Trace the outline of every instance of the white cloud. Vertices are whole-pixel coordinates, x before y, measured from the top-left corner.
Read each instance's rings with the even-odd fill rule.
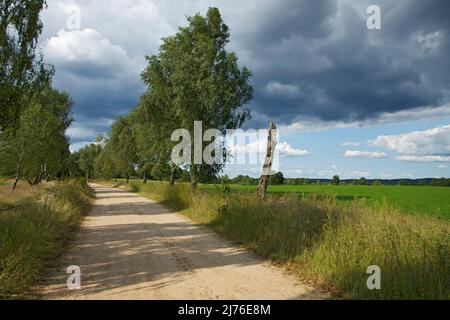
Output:
[[[361,145],[361,143],[360,142],[346,141],[348,142],[344,142],[340,145],[342,146],[347,147],[357,147]]]
[[[353,177],[360,178],[365,177],[370,177],[371,175],[371,173],[367,171],[354,171],[350,174],[352,178]]]
[[[162,38],[176,32],[177,26],[184,23],[186,14],[182,4],[176,5],[146,0],[125,0],[112,2],[108,0],[85,1],[67,0],[48,0],[48,9],[43,13],[44,29],[43,37],[48,38],[62,28],[66,28],[67,22],[74,7],[79,7],[81,11],[81,28],[94,28],[100,32],[113,43],[119,44],[133,56],[143,56],[157,50]],[[196,12],[197,5],[193,5],[192,14]]]
[[[373,159],[380,158],[384,158],[387,156],[386,153],[382,152],[372,152],[353,150],[347,150],[344,155],[344,157],[353,158],[366,158]]]
[[[91,138],[97,135],[97,131],[96,131],[93,129],[86,128],[78,126],[71,126],[67,131],[67,135],[72,139],[82,139]]]
[[[404,156],[399,156],[395,158],[400,161],[415,162],[450,162],[450,156],[430,155],[408,155]]]
[[[400,176],[400,178],[412,179],[416,179],[417,177],[416,175],[409,173],[401,173]]]
[[[100,132],[104,133],[108,132],[110,127],[114,121],[114,119],[104,118],[100,118],[95,120],[87,119],[83,119],[73,122],[71,126],[67,129],[67,135],[73,140],[81,140],[92,139],[96,137]]]
[[[267,149],[267,138],[262,138],[252,142],[246,144],[242,144],[238,143],[229,146],[228,149],[230,154],[245,154],[245,153],[250,155],[259,154],[263,159]],[[307,150],[295,148],[286,142],[279,142],[276,147],[276,152],[278,152],[280,156],[289,157],[302,157],[311,155],[311,153]]]
[[[380,136],[369,142],[371,144],[375,146],[384,147],[402,154],[411,155],[446,155],[450,154],[450,125],[439,127],[423,131],[418,131],[410,133],[396,135]]]
[[[81,30],[73,30],[69,31],[63,30],[59,30],[56,36],[51,37],[45,44],[43,49],[45,57],[48,61],[56,66],[72,73],[82,75],[86,77],[105,77],[118,76],[125,72],[127,73],[135,71],[136,67],[134,66],[125,49],[118,45],[113,44],[98,31],[94,29],[88,28]]]
[[[318,172],[319,176],[324,177],[331,177],[337,174],[336,173],[336,172],[332,170],[321,170]]]
[[[280,155],[288,157],[302,157],[311,155],[311,154],[308,150],[300,149],[295,148],[286,142],[282,142],[277,145],[277,148],[280,153]]]
[[[269,82],[266,87],[266,90],[268,94],[275,96],[277,96],[289,98],[294,98],[299,96],[300,95],[300,91],[298,86],[293,85],[289,84],[283,84],[279,82],[273,81],[274,82]]]

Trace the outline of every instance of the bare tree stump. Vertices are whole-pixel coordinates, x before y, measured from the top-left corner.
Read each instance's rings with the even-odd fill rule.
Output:
[[[269,129],[267,149],[264,166],[263,167],[262,173],[259,184],[257,190],[257,194],[260,198],[265,199],[267,191],[269,180],[271,173],[275,150],[277,144],[276,135],[276,125],[272,122]]]

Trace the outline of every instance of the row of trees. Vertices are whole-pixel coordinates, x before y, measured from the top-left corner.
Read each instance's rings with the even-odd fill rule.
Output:
[[[409,180],[405,179],[388,181],[383,182],[383,180],[376,179],[370,181],[363,177],[361,178],[349,181],[348,180],[344,182],[340,180],[339,176],[334,176],[330,184],[337,185],[343,184],[350,185],[371,185],[378,186],[386,184],[392,185],[407,186],[450,186],[450,179],[446,178],[423,179],[419,180]]]
[[[194,164],[194,146],[192,146],[191,160],[181,166],[171,163],[171,153],[177,142],[171,141],[172,133],[179,128],[186,129],[194,138],[194,121],[202,121],[204,130],[214,128],[225,134],[226,129],[240,128],[250,116],[249,110],[242,108],[251,100],[253,89],[249,83],[250,71],[245,67],[239,68],[235,54],[227,52],[225,47],[229,40],[230,33],[227,25],[223,22],[218,9],[210,8],[205,17],[198,14],[188,19],[188,26],[180,28],[175,35],[164,39],[158,54],[147,57],[148,65],[141,75],[142,80],[148,86],[146,91],[142,96],[139,104],[129,115],[116,119],[108,136],[99,138],[96,143],[89,145],[72,155],[70,172],[74,175],[81,173],[90,179],[95,177],[112,178],[129,178],[136,175],[141,177],[145,180],[150,178],[170,180],[172,184],[176,179],[189,180],[194,186],[199,182],[210,182],[215,180],[223,165]]]
[[[385,184],[388,185],[413,186],[450,186],[450,179],[446,178],[442,178],[415,180],[408,180],[404,179],[400,180],[384,181],[379,179],[369,180],[363,177],[358,179],[350,180],[341,180],[339,176],[335,176],[330,180],[318,180],[306,178],[284,178],[283,173],[279,172],[270,178],[270,185],[319,185],[323,184],[340,185],[367,185],[380,186]],[[227,176],[223,176],[220,181],[221,183],[226,184],[251,185],[257,185],[259,180],[258,178],[254,178],[247,175],[240,175],[234,178],[230,178]]]
[[[234,178],[230,178],[226,175],[220,178],[220,183],[225,184],[249,185],[258,185],[260,179],[258,178],[254,178],[247,175],[239,175]],[[280,185],[285,184],[288,180],[284,178],[284,176],[282,172],[278,172],[269,177],[269,184],[272,185]]]
[[[40,13],[46,6],[45,0],[12,1],[2,1],[0,13],[0,115],[0,175],[15,176],[14,189],[21,178],[25,179],[31,184],[38,184],[44,179],[51,179],[64,177],[68,174],[69,146],[69,141],[65,133],[72,121],[71,112],[72,102],[68,94],[60,92],[52,88],[53,66],[45,64],[42,56],[37,49],[38,38],[42,31],[43,26],[40,20]]]

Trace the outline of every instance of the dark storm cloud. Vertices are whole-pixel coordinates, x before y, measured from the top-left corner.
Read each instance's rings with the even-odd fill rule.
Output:
[[[254,72],[255,98],[253,107],[257,112],[277,121],[288,124],[294,120],[307,116],[317,117],[323,120],[363,120],[376,117],[382,112],[393,112],[425,106],[438,106],[446,102],[444,95],[450,81],[449,70],[449,20],[443,12],[450,12],[450,1],[427,1],[387,2],[381,1],[383,30],[371,31],[366,28],[366,5],[355,7],[345,2],[336,10],[335,1],[315,1],[307,27],[302,23],[287,23],[283,26],[288,32],[280,32],[280,22],[287,16],[287,22],[301,21],[309,7],[302,8],[302,2],[295,11],[289,5],[283,10],[272,12],[270,21],[274,21],[272,28],[266,24],[259,34],[253,36],[260,42],[259,48],[264,48],[254,53],[256,68]],[[282,95],[283,86],[298,87],[298,94],[294,100],[290,94]],[[277,84],[280,89],[278,93],[268,90],[271,82]],[[251,52],[252,47],[244,47]]]
[[[437,30],[444,30],[448,32],[450,25],[449,13],[450,11],[450,2],[446,0],[431,0],[427,1],[408,0],[402,1],[401,5],[394,7],[390,10],[389,2],[384,1],[386,9],[386,15],[387,19],[385,25],[394,31],[390,34],[394,37],[400,38],[418,31],[431,32]]]
[[[450,63],[448,56],[450,49],[450,1],[441,0],[367,1],[334,0],[236,1],[202,3],[173,1],[153,2],[149,0],[132,5],[122,2],[97,1],[93,2],[74,2],[82,7],[82,30],[56,32],[66,27],[55,2],[49,1],[52,12],[44,23],[53,29],[44,31],[48,39],[44,52],[47,60],[55,65],[57,70],[55,85],[71,93],[75,101],[75,117],[81,119],[98,119],[98,123],[90,123],[89,127],[96,133],[106,125],[105,121],[126,113],[137,104],[144,89],[139,76],[145,65],[144,56],[156,53],[160,38],[172,34],[177,26],[186,24],[185,16],[206,12],[208,6],[218,6],[231,30],[230,50],[236,51],[241,63],[246,65],[253,71],[254,99],[250,106],[255,116],[249,126],[266,127],[268,119],[287,125],[306,117],[314,117],[323,120],[351,121],[373,119],[385,112],[393,112],[427,106],[431,108],[449,103]],[[381,6],[383,30],[371,31],[366,28],[366,8],[373,3]],[[81,135],[76,139],[85,141],[87,137]]]
[[[308,39],[324,37],[331,31],[330,19],[337,13],[336,0],[318,0],[314,1],[304,0],[286,0],[284,1],[274,1],[268,4],[264,2],[260,4],[268,6],[262,12],[262,16],[257,17],[257,31],[255,34],[254,29],[249,29],[253,32],[246,34],[246,29],[239,31],[246,35],[246,43],[255,49],[263,49],[274,45],[278,45],[284,39],[299,35]],[[252,50],[252,48],[247,49]]]

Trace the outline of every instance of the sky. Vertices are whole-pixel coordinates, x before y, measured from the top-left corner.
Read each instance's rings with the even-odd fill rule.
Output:
[[[111,124],[117,116],[124,115],[137,105],[140,96],[146,89],[139,77],[146,65],[145,56],[157,53],[162,39],[177,32],[178,27],[186,25],[186,17],[199,13],[204,15],[209,7],[218,7],[225,22],[231,28],[231,39],[226,50],[237,53],[239,65],[248,67],[253,73],[254,100],[247,106],[252,112],[252,119],[246,123],[245,129],[266,129],[271,121],[276,123],[280,131],[278,150],[280,154],[279,169],[288,177],[330,178],[336,174],[346,179],[364,177],[372,179],[450,177],[450,47],[450,2],[445,0],[373,0],[369,1],[333,0],[229,0],[225,1],[159,0],[48,0],[48,8],[42,15],[44,30],[39,42],[45,61],[55,66],[54,87],[70,93],[74,101],[74,122],[69,131],[72,151],[94,141],[97,135],[108,132]],[[238,174],[260,175],[261,166],[249,165],[226,166],[225,173],[234,176]],[[381,29],[371,30],[367,27],[368,5],[379,5]],[[265,136],[256,143],[265,144]]]

